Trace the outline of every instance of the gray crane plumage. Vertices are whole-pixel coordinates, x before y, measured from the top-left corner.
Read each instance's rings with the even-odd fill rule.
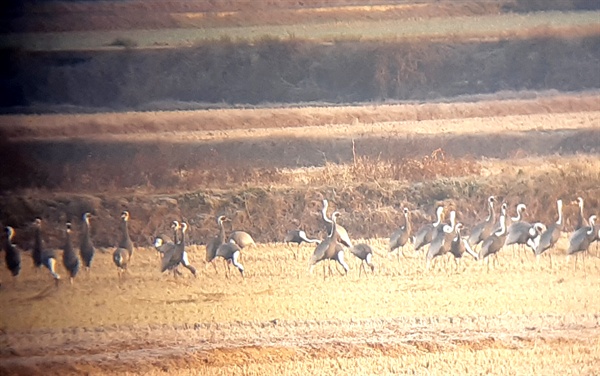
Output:
[[[84,267],[86,271],[90,271],[92,261],[95,254],[95,248],[91,236],[90,223],[91,213],[87,212],[82,215],[82,231],[80,241],[80,256]]]
[[[56,285],[58,285],[60,279],[60,275],[56,271],[56,258],[55,253],[53,249],[45,249],[43,243],[41,231],[42,224],[42,220],[37,217],[33,223],[34,233],[34,246],[32,254],[33,259],[35,267],[39,267],[43,266],[47,268],[54,279]]]
[[[411,223],[409,219],[409,210],[405,207],[403,210],[404,222],[403,226],[399,228],[393,232],[389,239],[389,244],[388,249],[390,253],[397,249],[398,249],[398,259],[403,248],[408,241],[410,237],[411,233]]]
[[[350,252],[359,259],[362,261],[359,268],[359,279],[363,268],[367,277],[367,272],[364,264],[368,265],[371,269],[373,274],[375,267],[372,262],[373,252],[372,248],[367,244],[363,243],[353,245],[350,249]]]
[[[119,243],[117,249],[113,253],[113,261],[118,269],[118,273],[119,279],[122,274],[128,267],[134,252],[134,246],[129,234],[128,225],[130,217],[128,210],[121,213],[121,235]]]
[[[196,277],[196,268],[192,266],[189,262],[188,256],[185,247],[185,233],[188,227],[187,223],[183,222],[181,224],[181,236],[180,240],[167,250],[164,254],[161,265],[161,272],[168,270],[174,270],[181,264],[186,268]]]
[[[63,264],[69,273],[69,279],[71,284],[73,284],[74,278],[78,274],[80,267],[80,262],[74,250],[71,239],[71,223],[68,222],[66,225],[65,236],[65,243],[63,247]]]
[[[581,228],[577,230],[572,233],[569,239],[569,247],[567,251],[567,255],[569,256],[583,252],[587,251],[590,245],[593,241],[597,240],[600,235],[598,230],[595,227],[596,215],[591,215],[588,221],[589,225]]]
[[[344,252],[342,248],[338,247],[337,238],[338,240],[337,227],[337,218],[341,215],[337,211],[332,214],[332,227],[329,234],[315,249],[309,263],[309,273],[312,273],[314,266],[319,262],[326,260],[335,260],[344,268],[346,276],[349,269],[344,260]]]
[[[474,226],[471,230],[468,240],[469,244],[474,248],[478,244],[483,241],[492,234],[494,226],[495,220],[495,216],[494,203],[496,200],[494,196],[490,196],[487,201],[488,201],[488,216],[486,220]]]
[[[540,255],[553,246],[558,240],[562,231],[563,227],[562,200],[557,200],[558,220],[554,223],[548,226],[545,231],[541,235],[539,244],[536,251],[536,256]]]
[[[507,236],[506,219],[506,215],[500,215],[500,222],[501,228],[497,231],[492,234],[484,240],[479,254],[479,259],[483,260],[492,255],[496,255],[501,250],[504,245]]]
[[[342,226],[336,223],[338,242],[347,247],[352,247],[352,242],[349,236],[347,230]],[[332,218],[328,218],[327,213],[328,206],[328,202],[325,198],[323,201],[322,217],[325,222],[326,229],[328,234],[332,232],[333,223]]]
[[[454,257],[458,268],[459,261],[463,256],[465,252],[472,256],[476,260],[478,260],[478,255],[472,249],[468,243],[467,239],[464,239],[461,234],[461,231],[463,227],[463,223],[457,223],[455,227],[455,237],[453,238],[451,243],[450,252]]]
[[[222,215],[217,218],[217,223],[219,226],[219,231],[218,235],[214,237],[207,243],[206,248],[206,266],[208,267],[209,264],[213,264],[216,273],[217,272],[216,265],[214,261],[217,255],[217,251],[220,246],[225,243],[225,235],[224,222],[228,220],[227,216]]]
[[[216,257],[221,257],[227,261],[227,265],[229,270],[229,263],[233,264],[238,270],[243,278],[245,278],[245,270],[243,266],[239,261],[241,254],[241,249],[233,240],[228,242],[220,245],[216,252]]]
[[[443,208],[442,206],[438,206],[436,213],[436,221],[432,223],[427,224],[420,228],[416,233],[413,240],[415,251],[419,251],[423,247],[428,244],[430,244],[434,237],[441,228]]]
[[[16,278],[20,274],[21,268],[21,255],[20,251],[15,244],[11,243],[15,233],[13,228],[8,225],[5,229],[6,235],[4,251],[5,249],[5,261],[6,265],[12,276]]]
[[[241,249],[248,247],[255,246],[256,244],[254,240],[250,234],[244,231],[236,230],[231,233],[228,239],[229,241],[233,240]]]
[[[441,231],[438,231],[431,243],[428,250],[426,257],[426,269],[429,270],[430,269],[432,260],[449,252],[453,238],[455,237],[456,213],[453,209],[450,214],[450,223],[443,226]]]

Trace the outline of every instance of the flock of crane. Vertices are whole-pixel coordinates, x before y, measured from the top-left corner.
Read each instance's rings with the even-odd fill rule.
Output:
[[[434,221],[413,232],[409,208],[403,208],[404,224],[390,235],[388,249],[390,253],[397,250],[398,258],[407,244],[411,241],[416,252],[428,245],[426,256],[426,269],[430,269],[432,263],[437,257],[449,254],[453,256],[457,266],[465,253],[477,260],[487,259],[489,268],[489,255],[496,259],[499,251],[505,246],[514,245],[529,246],[539,261],[539,256],[555,245],[563,230],[563,200],[557,200],[558,220],[546,226],[539,222],[531,223],[524,221],[522,215],[526,207],[523,203],[516,206],[517,217],[508,217],[506,203],[502,204],[499,219],[495,214],[496,197],[490,196],[487,201],[488,215],[486,219],[472,227],[469,236],[462,236],[463,223],[456,223],[456,212],[451,210],[448,223],[443,223],[443,206],[438,206]],[[316,247],[309,261],[309,272],[312,273],[315,265],[326,260],[337,262],[348,274],[349,268],[344,258],[346,249],[360,260],[359,278],[363,270],[367,274],[366,265],[374,272],[373,249],[366,243],[353,244],[345,228],[337,223],[340,213],[336,210],[329,218],[327,200],[323,200],[322,215],[328,235],[322,240],[309,238],[303,230],[292,230],[287,233],[284,242],[289,243],[317,243]],[[220,258],[226,261],[228,275],[232,264],[244,279],[245,268],[240,262],[242,249],[256,244],[251,236],[245,231],[233,231],[227,238],[224,225],[229,219],[222,215],[217,218],[219,233],[206,244],[206,268],[211,264],[216,268],[215,261]],[[188,225],[184,222],[172,221],[173,239],[161,235],[154,238],[154,246],[160,257],[160,271],[180,275],[179,266],[183,266],[196,276],[198,270],[190,263],[186,247],[186,232]],[[90,233],[90,213],[84,213],[82,219],[79,258],[71,241],[71,223],[66,223],[62,260],[72,284],[82,265],[89,271],[96,251]],[[568,257],[587,251],[591,243],[600,241],[600,226],[595,226],[596,216],[592,214],[586,222],[583,212],[583,198],[578,198],[579,211],[576,228],[569,237]],[[56,271],[57,258],[54,250],[45,248],[42,239],[42,221],[37,217],[33,223],[34,237],[32,256],[34,266],[47,268],[57,285],[61,277]],[[112,255],[120,278],[131,262],[134,252],[134,246],[128,231],[129,212],[124,210],[121,214],[121,231],[119,243]],[[17,278],[21,269],[21,252],[13,242],[15,230],[7,225],[5,244],[5,263],[11,274]],[[333,273],[329,262],[329,274]],[[479,252],[474,250],[480,245]]]

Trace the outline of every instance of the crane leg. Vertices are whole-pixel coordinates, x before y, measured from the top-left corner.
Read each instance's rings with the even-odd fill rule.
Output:
[[[296,251],[293,250],[291,246],[289,247],[291,248],[289,248],[292,253],[293,253],[294,259],[295,260],[297,260],[297,255]],[[299,248],[299,245],[298,246]]]

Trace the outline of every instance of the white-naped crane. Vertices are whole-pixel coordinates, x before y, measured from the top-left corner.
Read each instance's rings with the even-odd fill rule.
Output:
[[[540,222],[535,222],[532,226],[528,231],[528,238],[525,244],[531,249],[536,258],[536,264],[540,265],[541,254],[538,253],[539,243],[540,245],[541,235],[545,232],[546,228],[544,224]],[[550,267],[552,267],[552,260],[549,253],[548,255],[549,257]]]
[[[557,202],[558,220],[545,228],[547,229],[541,234],[539,243],[535,253],[536,257],[538,257],[549,249],[553,247],[560,237],[561,233],[563,229],[563,203],[561,199],[558,199]]]
[[[177,243],[167,249],[164,253],[161,264],[161,272],[164,272],[168,270],[172,270],[175,276],[180,273],[177,269],[178,265],[183,265],[187,269],[195,276],[197,275],[197,271],[195,267],[191,265],[185,247],[185,234],[188,227],[187,222],[181,222],[180,226],[181,228],[181,237]]]
[[[407,243],[410,237],[411,233],[411,223],[409,217],[409,209],[405,207],[403,208],[404,224],[392,233],[389,239],[388,252],[390,253],[397,249],[398,249],[398,261],[399,259],[404,247]]]
[[[234,241],[230,240],[230,241],[219,246],[216,252],[216,257],[222,257],[226,261],[227,265],[227,273],[226,275],[229,279],[229,265],[231,264],[237,268],[243,278],[245,278],[245,270],[243,266],[240,262],[241,253],[241,249]]]
[[[56,286],[59,284],[60,278],[56,271],[56,258],[54,250],[44,248],[42,236],[42,222],[41,218],[36,218],[32,225],[34,229],[34,245],[32,255],[33,261],[36,268],[44,267],[48,269],[55,282]]]
[[[5,249],[5,262],[8,269],[13,277],[14,281],[19,276],[21,269],[21,253],[15,244],[11,243],[15,234],[14,228],[10,226],[6,226],[5,231],[6,235],[4,251]]]
[[[511,218],[511,224],[507,228],[507,235],[504,246],[517,245],[521,247],[528,245],[529,240],[537,236],[538,236],[533,224],[523,220],[523,213],[526,209],[526,205],[522,203],[517,205],[517,216]],[[514,249],[513,251],[513,257],[514,255]]]
[[[215,262],[214,262],[217,256],[217,251],[220,246],[225,243],[225,235],[224,222],[229,220],[225,215],[221,215],[217,217],[217,223],[219,227],[219,233],[214,237],[210,239],[206,246],[205,270],[209,264],[212,264],[215,270],[215,273],[218,273]]]
[[[230,242],[232,241],[238,245],[241,249],[253,247],[256,247],[256,244],[252,236],[248,232],[239,230],[235,230],[229,235],[228,240]]]
[[[435,222],[427,224],[421,227],[415,234],[413,240],[415,251],[419,251],[423,247],[428,244],[430,244],[436,234],[437,234],[438,230],[441,230],[442,222],[443,210],[444,210],[443,206],[438,206],[436,210],[436,218]]]
[[[319,239],[312,239],[307,236],[304,230],[289,230],[284,238],[284,243],[295,243],[299,246],[303,243],[319,243],[322,241]],[[294,254],[294,259],[297,259],[297,253],[292,249],[293,256]]]
[[[507,246],[512,245],[529,246],[534,253],[535,254],[538,247],[541,235],[546,229],[542,223],[538,222],[532,224],[528,222],[523,221],[512,224],[508,229],[508,233],[504,245]]]
[[[330,233],[328,235],[315,249],[312,256],[309,261],[309,273],[312,274],[313,269],[316,264],[324,260],[333,260],[339,263],[345,269],[345,275],[347,275],[349,268],[344,259],[344,251],[340,246],[338,248],[337,219],[341,214],[337,211],[332,214],[332,225]],[[324,265],[324,278],[326,278],[326,271]],[[331,267],[329,264],[329,269],[330,275],[332,274]]]
[[[442,256],[446,254],[450,251],[452,241],[455,236],[456,217],[456,213],[453,209],[450,213],[450,222],[442,227],[442,231],[438,231],[431,243],[429,247],[428,251],[426,255],[426,270],[430,270],[433,260],[438,257]]]
[[[505,219],[505,223],[507,230],[508,228],[512,222],[511,217],[508,216],[508,204],[504,201],[501,206],[501,210],[500,213],[501,217],[503,215]],[[492,233],[496,232],[501,229],[500,216],[498,220],[494,225],[494,227]]]
[[[69,274],[69,281],[72,286],[74,279],[78,273],[80,268],[80,263],[79,259],[76,254],[72,244],[71,235],[71,223],[67,221],[65,232],[65,242],[63,248],[63,264],[65,268]]]
[[[584,200],[582,197],[578,197],[576,202],[579,208],[577,221],[575,226],[575,230],[577,230],[583,227],[587,227],[590,224],[586,221],[584,213]],[[596,252],[598,252],[598,240],[596,240]]]
[[[349,251],[361,261],[359,269],[359,279],[363,268],[367,277],[368,277],[365,265],[369,266],[373,274],[374,274],[375,265],[372,262],[373,252],[372,248],[368,244],[362,243],[354,244],[349,250]]]
[[[87,272],[89,272],[91,267],[92,261],[95,254],[95,248],[91,237],[90,220],[92,216],[90,212],[85,212],[82,217],[82,229],[80,237],[80,256],[84,267]]]
[[[541,238],[541,234],[546,230],[546,228],[544,224],[540,222],[537,222],[533,224],[533,229],[528,230],[531,237],[527,242],[526,245],[530,247],[534,254],[534,256],[537,252],[537,248],[539,247],[539,243]]]
[[[493,233],[487,238],[483,242],[479,254],[479,259],[487,261],[487,268],[489,272],[489,256],[494,255],[494,260],[497,264],[497,255],[504,245],[506,238],[507,234],[506,221],[506,215],[501,213],[500,218],[500,229]]]
[[[153,244],[158,255],[161,260],[167,252],[171,249],[175,247],[175,244],[179,242],[179,231],[181,228],[179,221],[175,220],[171,222],[171,228],[173,231],[173,241],[167,236],[162,234],[155,236]]]
[[[347,247],[352,247],[352,242],[349,236],[347,230],[342,226],[336,223],[338,242]],[[327,213],[328,205],[328,201],[325,199],[323,199],[322,217],[325,222],[326,229],[328,234],[330,233],[333,226],[333,218],[328,218]]]
[[[577,221],[575,225],[575,230],[577,230],[583,227],[585,227],[589,226],[588,222],[586,221],[584,213],[584,200],[582,197],[578,197],[575,203],[578,205],[579,211],[578,209],[578,214]]]
[[[461,236],[461,231],[464,225],[460,222],[455,224],[455,236],[452,240],[449,252],[454,256],[456,267],[457,272],[458,270],[464,253],[468,254],[476,260],[478,260],[478,254],[472,250],[467,240]]]
[[[256,246],[256,244],[252,236],[247,232],[239,230],[236,230],[231,233],[228,239],[228,242],[232,240],[242,249],[247,247]]]
[[[123,273],[127,270],[132,258],[134,250],[134,245],[130,237],[128,228],[128,224],[130,217],[128,210],[124,210],[121,214],[121,232],[120,239],[118,245],[116,249],[113,253],[113,263],[117,266],[119,279],[121,278]]]
[[[583,253],[588,250],[589,246],[593,241],[597,241],[600,237],[600,230],[595,227],[596,215],[589,216],[588,226],[582,227],[572,233],[569,239],[569,247],[567,251],[567,264],[568,264],[572,255],[575,255],[575,262],[574,266],[576,270],[578,256],[580,253],[584,256]],[[584,274],[585,272],[585,257],[583,257],[583,262]]]
[[[494,204],[496,200],[494,196],[490,196],[487,200],[488,204],[488,216],[485,221],[481,222],[477,224],[471,229],[470,234],[468,238],[469,245],[474,249],[478,244],[482,242],[492,234],[494,228],[495,220],[495,213]]]
[[[519,203],[516,208],[516,213],[518,214],[514,217],[511,217],[511,224],[514,223],[519,222],[523,220],[523,214],[526,210],[527,208],[525,204],[523,203]],[[507,226],[510,227],[510,226],[511,225]]]

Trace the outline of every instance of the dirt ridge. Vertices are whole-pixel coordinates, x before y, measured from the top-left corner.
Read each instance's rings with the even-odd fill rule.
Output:
[[[338,356],[336,348],[365,355],[371,351],[384,353],[388,356],[397,356],[401,353],[420,351],[430,352],[451,351],[457,347],[469,347],[476,350],[525,346],[532,341],[586,343],[600,339],[600,316],[596,314],[558,314],[516,315],[508,312],[501,316],[409,317],[346,320],[303,321],[231,322],[222,324],[210,323],[185,324],[176,326],[160,325],[139,327],[127,325],[89,330],[83,328],[5,332],[0,335],[0,342],[6,344],[6,349],[0,355],[0,369],[17,375],[19,369],[35,373],[35,369],[43,369],[54,374],[82,365],[100,367],[107,370],[147,361],[151,367],[160,367],[160,360],[169,359],[175,367],[189,366],[189,362],[219,366],[241,364],[247,360],[237,356],[221,357],[221,353],[243,353],[254,362],[272,362],[271,356],[285,350],[291,351],[293,357]]]

